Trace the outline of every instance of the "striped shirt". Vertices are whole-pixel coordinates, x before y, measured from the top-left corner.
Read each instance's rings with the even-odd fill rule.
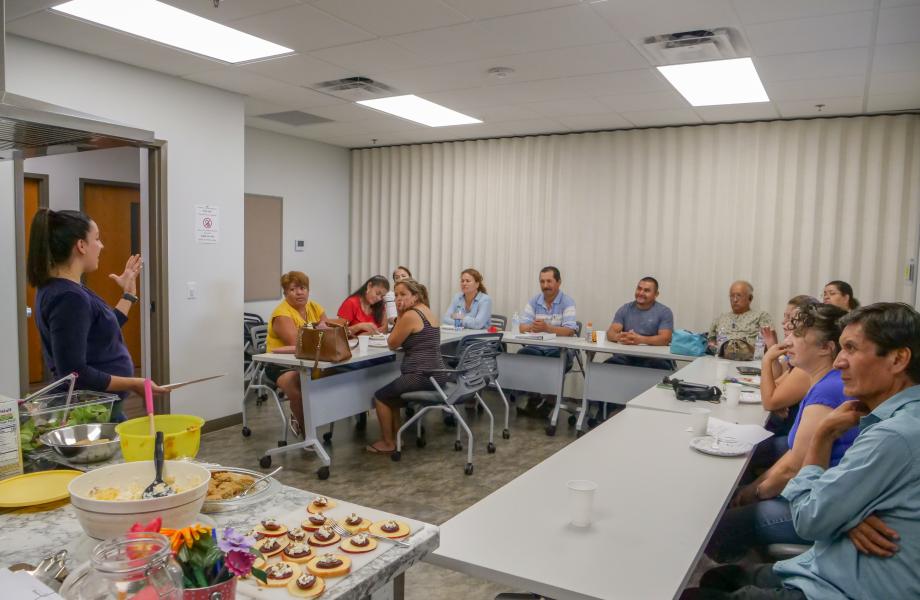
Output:
[[[444,369],[445,365],[442,358],[440,343],[440,329],[431,325],[421,310],[413,309],[422,320],[423,327],[420,331],[409,334],[403,342],[401,347],[405,353],[400,367],[402,374],[419,373],[436,369]]]
[[[532,324],[537,317],[544,317],[551,325],[565,327],[577,331],[575,300],[560,290],[551,305],[546,307],[544,296],[541,292],[535,296],[525,305],[521,320],[521,324]]]

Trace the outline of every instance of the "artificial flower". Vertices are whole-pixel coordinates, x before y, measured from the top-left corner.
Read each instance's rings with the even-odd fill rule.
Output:
[[[170,539],[173,553],[177,553],[184,543],[187,548],[191,548],[195,541],[199,540],[202,535],[210,535],[211,529],[200,524],[196,524],[191,526],[179,529],[162,528],[160,532]]]
[[[138,522],[133,525],[130,530],[131,533],[144,532],[159,532],[161,528],[162,524],[162,517],[157,517],[148,523],[144,524]]]
[[[225,565],[228,570],[236,576],[242,577],[248,575],[251,571],[253,565],[257,557],[249,551],[231,550],[226,555]]]
[[[218,541],[218,546],[220,550],[226,553],[233,551],[248,552],[251,547],[255,545],[255,539],[238,532],[228,526],[224,530]]]

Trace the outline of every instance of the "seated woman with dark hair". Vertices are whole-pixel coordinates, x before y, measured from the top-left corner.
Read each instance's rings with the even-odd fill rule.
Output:
[[[440,347],[440,330],[437,324],[437,319],[430,309],[427,288],[413,279],[403,279],[395,285],[396,301],[399,317],[393,330],[388,337],[389,348],[395,350],[401,347],[405,353],[400,366],[401,376],[375,392],[374,403],[380,426],[382,439],[368,446],[367,450],[374,453],[389,453],[395,450],[395,437],[399,427],[401,395],[408,392],[435,389],[425,372],[445,368]],[[442,386],[448,377],[441,372],[434,378]]]
[[[839,280],[834,280],[825,285],[823,292],[823,299],[824,303],[835,305],[847,311],[854,310],[860,306],[859,301],[855,298],[853,288],[849,283]]]
[[[296,270],[282,275],[280,282],[284,297],[272,313],[270,318],[266,343],[266,352],[293,353],[296,347],[298,330],[307,323],[317,323],[323,326],[327,318],[323,307],[318,303],[309,299],[309,276]],[[299,374],[296,369],[289,369],[269,363],[266,368],[266,375],[275,381],[290,402],[291,420],[291,428],[297,436],[302,431],[303,415]]]
[[[788,501],[779,495],[787,484],[801,469],[813,435],[822,419],[846,401],[840,371],[832,367],[840,349],[839,340],[841,332],[840,319],[847,313],[834,305],[820,304],[815,306],[808,306],[795,317],[791,348],[787,351],[797,368],[810,375],[811,387],[802,401],[796,420],[788,436],[790,449],[768,470],[755,481],[739,489],[713,535],[707,550],[708,555],[719,562],[728,562],[740,559],[750,546],[778,543],[809,544],[796,534]],[[830,466],[836,465],[856,438],[859,429],[854,427],[833,443]]]
[[[353,335],[372,335],[385,331],[387,322],[385,302],[385,295],[390,289],[389,281],[384,276],[376,275],[367,280],[364,284],[345,299],[339,308],[337,315],[348,322],[349,333]]]

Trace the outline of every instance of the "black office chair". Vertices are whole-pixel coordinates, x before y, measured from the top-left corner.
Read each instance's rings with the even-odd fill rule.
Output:
[[[504,345],[501,343],[502,333],[485,333],[481,334],[471,334],[461,339],[457,348],[459,354],[465,347],[474,343],[486,342],[490,343],[483,359],[487,386],[496,389],[504,405],[505,410],[504,425],[502,433],[503,439],[510,439],[509,421],[510,417],[510,403],[498,381],[499,374],[498,361],[498,355],[505,351]],[[458,361],[457,356],[445,354],[443,358],[448,366],[455,367]],[[483,404],[476,403],[485,411],[487,407]],[[449,417],[453,415],[445,415],[445,423]]]
[[[242,424],[242,435],[248,438],[251,434],[251,430],[248,426],[246,407],[246,400],[250,392],[254,391],[259,395],[264,394],[273,398],[281,419],[281,438],[278,442],[279,447],[287,444],[288,436],[288,419],[282,404],[282,393],[277,389],[276,382],[271,380],[266,372],[267,363],[252,361],[252,367],[246,380],[246,387],[241,402]],[[266,352],[267,326],[263,324],[250,327],[250,342],[253,354],[260,354]]]

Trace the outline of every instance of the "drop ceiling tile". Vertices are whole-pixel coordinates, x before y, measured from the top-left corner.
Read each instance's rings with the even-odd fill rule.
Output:
[[[351,102],[343,100],[338,100],[338,103],[325,106],[312,108],[308,112],[312,114],[337,121],[354,121],[368,119],[370,114],[374,114],[370,108]]]
[[[486,123],[497,123],[525,119],[538,118],[542,116],[527,105],[522,103],[521,105],[492,106],[475,109],[468,111],[467,114]]]
[[[116,61],[173,75],[182,75],[217,68],[226,64],[221,62],[155,43],[51,12],[44,11],[7,23],[7,32],[55,45],[62,46]]]
[[[249,33],[289,47],[301,52],[362,41],[374,38],[373,34],[338,19],[310,6],[304,5],[297,5],[290,7],[234,21],[233,26]]]
[[[323,61],[308,55],[298,54],[295,55],[243,65],[243,69],[269,78],[299,86],[310,86],[320,82],[352,76],[357,73],[346,68]]]
[[[388,40],[378,39],[314,51],[310,54],[327,62],[341,66],[362,75],[413,68],[431,64],[430,60],[423,56],[414,53]]]
[[[554,80],[561,82],[568,89],[574,90],[582,94],[594,96],[621,95],[628,94],[672,90],[671,86],[656,70],[648,68],[646,69],[587,75]]]
[[[507,41],[515,52],[524,53],[565,47],[616,41],[620,36],[592,11],[590,5],[581,4],[565,7],[485,20],[480,23],[485,29]]]
[[[328,105],[337,103],[338,99],[308,89],[267,78],[257,74],[242,70],[238,67],[226,67],[222,69],[188,75],[186,79],[253,97],[271,101],[281,105],[302,108]]]
[[[746,25],[745,30],[755,56],[809,52],[842,48],[864,47],[869,45],[874,18],[874,13],[870,11],[862,11],[821,17]]]
[[[381,36],[387,36],[457,24],[468,21],[467,17],[438,0],[334,0],[314,0],[310,4],[345,21]]]
[[[915,65],[916,71],[910,72],[886,73],[877,73],[872,76],[869,89],[869,95],[892,94],[915,94],[920,93],[920,63]]]
[[[863,112],[862,96],[836,98],[830,97],[818,97],[810,99],[791,100],[774,102],[782,117],[789,118],[852,114],[857,114]],[[823,105],[820,109],[817,105]]]
[[[917,4],[920,4],[920,0],[881,0],[880,6],[883,8],[902,6]]]
[[[559,121],[574,131],[590,131],[601,130],[624,129],[631,128],[635,125],[619,115],[612,113],[607,114],[574,116],[568,117],[559,117]]]
[[[484,19],[558,7],[575,4],[581,0],[444,0],[445,3],[453,7],[468,17],[474,19]]]
[[[437,141],[451,141],[455,140],[497,137],[507,135],[501,124],[475,124],[433,128],[403,132],[402,136],[416,142],[421,143]]]
[[[505,131],[504,135],[516,136],[545,134],[560,133],[569,131],[569,128],[558,120],[543,118],[525,119],[514,121],[503,122],[495,125]]]
[[[609,0],[590,4],[591,9],[606,21],[625,38],[637,41],[647,36],[715,27],[738,26],[739,22],[729,0],[641,0]]]
[[[717,106],[695,107],[695,111],[705,122],[725,122],[778,119],[779,114],[775,107],[769,102],[753,103]]]
[[[878,44],[892,44],[908,42],[920,42],[920,4],[901,7],[880,9],[876,42]]]
[[[689,104],[680,94],[673,90],[662,90],[664,91],[634,94],[626,94],[601,97],[597,99],[610,109],[616,112],[623,112],[649,110],[660,110],[688,108]]]
[[[410,136],[398,133],[390,133],[381,135],[359,134],[355,134],[344,136],[322,136],[314,137],[312,136],[308,139],[315,139],[333,145],[347,148],[378,147],[410,143],[413,141]],[[304,133],[302,137],[306,137],[310,134]]]
[[[269,114],[293,109],[293,106],[284,105],[257,98],[245,97],[245,115],[248,117],[253,117],[264,114]]]
[[[374,117],[358,121],[320,123],[293,128],[307,134],[328,137],[338,137],[359,134],[373,134],[398,133],[422,127],[424,126],[394,117],[383,116],[378,112]]]
[[[638,127],[647,127],[698,123],[702,122],[699,116],[691,109],[676,109],[672,110],[623,112],[622,116]]]
[[[868,111],[873,112],[881,112],[920,109],[920,93],[900,93],[898,94],[888,94],[870,95],[868,102]]]
[[[910,71],[916,70],[920,64],[920,43],[905,43],[901,44],[876,46],[873,58],[873,73],[888,73]]]
[[[525,105],[530,109],[545,117],[561,117],[600,114],[609,113],[610,109],[598,101],[591,98],[574,98],[569,100],[532,103]]]
[[[865,86],[865,77],[843,77],[841,78],[829,78],[772,82],[764,82],[764,86],[770,99],[774,101],[778,101],[819,98],[823,97],[834,98],[863,96]]]
[[[38,12],[43,11],[50,7],[60,3],[60,0],[6,0],[5,5],[5,16],[7,23],[19,18]]]
[[[257,15],[300,4],[297,0],[221,0],[219,7],[215,8],[212,0],[159,0],[184,10],[214,21],[230,25],[232,21]]]
[[[781,81],[818,78],[857,76],[866,76],[869,59],[869,48],[848,48],[835,50],[756,57],[752,60],[762,81]]]
[[[733,0],[734,7],[742,22],[747,24],[825,16],[829,15],[864,10],[874,10],[877,0]]]
[[[483,59],[513,53],[513,48],[508,41],[486,29],[480,24],[476,22],[394,36],[390,39],[416,55],[428,57],[437,64]]]

